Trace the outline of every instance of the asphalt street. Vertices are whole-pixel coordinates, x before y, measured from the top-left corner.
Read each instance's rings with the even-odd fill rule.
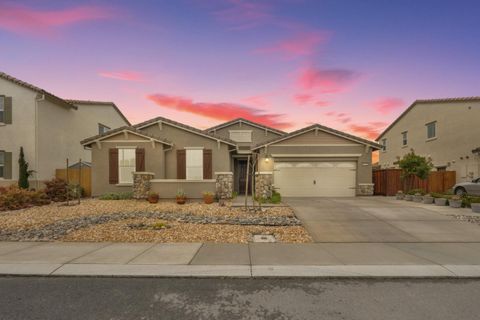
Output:
[[[480,308],[478,301],[480,294],[480,280],[413,279],[406,280],[294,279],[213,279],[155,278],[29,277],[2,277],[0,281],[0,319],[7,319],[151,319],[350,319],[390,319],[437,319],[478,319]]]

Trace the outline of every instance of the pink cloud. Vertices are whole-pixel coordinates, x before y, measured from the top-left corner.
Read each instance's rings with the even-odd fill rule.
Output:
[[[360,78],[360,74],[354,71],[346,69],[320,69],[311,67],[300,70],[297,80],[299,86],[304,90],[317,91],[321,93],[337,93],[345,90]]]
[[[241,101],[247,104],[249,104],[262,108],[267,107],[270,105],[266,97],[270,95],[264,94],[257,94],[259,95],[250,96],[243,99]]]
[[[403,100],[399,98],[387,97],[383,97],[366,104],[369,105],[375,110],[381,114],[385,114],[383,115],[389,114],[396,110],[405,105],[404,101]]]
[[[87,21],[111,18],[114,15],[112,11],[104,7],[90,5],[86,6],[80,6],[72,8],[52,10],[40,10],[16,4],[0,3],[0,29],[4,29],[11,32],[22,34],[27,34],[41,36],[46,36],[54,34],[57,27],[66,26],[82,22]]]
[[[352,120],[352,118],[347,114],[343,112],[340,112],[330,111],[323,114],[325,115],[325,116],[334,118],[335,121],[341,123],[345,124],[351,122]]]
[[[374,121],[376,122],[370,122],[365,125],[351,124],[350,123],[349,128],[353,133],[365,138],[373,140],[377,138],[380,133],[388,124],[389,123],[378,121]]]
[[[133,71],[103,71],[105,72],[100,72],[97,74],[101,77],[114,79],[118,80],[129,81],[145,81],[145,75],[141,73]]]
[[[281,120],[282,114],[264,114],[262,110],[241,105],[232,103],[212,103],[194,102],[191,99],[182,97],[159,94],[147,95],[147,98],[159,106],[183,112],[186,112],[213,119],[225,121],[240,117],[269,126],[281,129],[290,128],[292,124]]]
[[[312,95],[308,94],[298,94],[293,97],[293,98],[296,104],[297,103],[299,105],[304,105],[312,101],[314,98]]]
[[[228,0],[226,8],[219,10],[213,12],[213,15],[219,20],[232,26],[232,29],[247,29],[256,27],[272,19],[271,10],[271,6],[265,3],[260,3],[259,1],[249,0]]]
[[[318,100],[316,101],[315,101],[314,105],[318,107],[325,107],[329,105],[331,103],[327,101]]]
[[[287,39],[266,47],[255,50],[256,53],[278,54],[286,58],[294,58],[300,56],[307,56],[313,54],[317,46],[325,42],[328,38],[328,33],[320,31],[315,32],[309,32],[298,34],[291,38]]]

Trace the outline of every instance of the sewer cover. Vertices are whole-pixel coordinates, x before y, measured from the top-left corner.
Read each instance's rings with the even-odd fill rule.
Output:
[[[274,235],[262,234],[256,234],[258,235],[253,235],[253,242],[276,242],[276,239]]]

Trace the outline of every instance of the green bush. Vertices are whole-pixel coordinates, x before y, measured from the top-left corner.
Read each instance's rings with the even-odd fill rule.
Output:
[[[7,188],[2,188],[0,195],[0,211],[11,210],[15,210],[35,206],[39,206],[49,204],[50,200],[46,194],[42,191],[35,191],[22,189],[16,186],[12,186]]]
[[[471,207],[471,204],[474,203],[480,203],[480,197],[471,196],[465,195],[463,195],[462,198],[462,207]]]
[[[418,193],[418,194],[425,195],[426,193],[427,192],[423,189],[412,189],[408,191],[407,194],[412,195],[414,195]]]
[[[281,203],[281,197],[280,193],[279,193],[275,191],[273,191],[272,196],[270,200],[271,203],[276,204]]]
[[[99,199],[102,200],[123,200],[132,199],[133,197],[133,193],[131,192],[120,192],[116,193],[106,193],[100,196]]]

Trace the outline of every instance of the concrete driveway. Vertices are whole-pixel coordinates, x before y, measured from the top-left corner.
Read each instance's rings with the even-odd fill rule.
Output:
[[[457,220],[448,214],[470,214],[470,209],[455,209],[396,200],[391,198],[379,197],[359,197],[355,198],[287,198],[283,201],[291,206],[312,236],[315,242],[383,242],[387,243],[416,242],[480,242],[480,226],[467,222]]]

